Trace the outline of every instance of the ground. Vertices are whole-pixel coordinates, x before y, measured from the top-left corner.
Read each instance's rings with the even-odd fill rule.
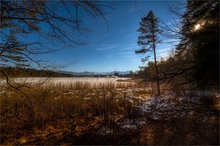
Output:
[[[35,93],[32,92],[29,94],[36,98],[14,98],[15,94],[5,92],[1,94],[8,98],[1,98],[1,145],[56,145],[74,145],[78,144],[97,145],[103,144],[114,145],[219,145],[219,106],[220,96],[217,92],[201,91],[186,91],[182,94],[170,92],[164,92],[159,96],[154,96],[149,89],[137,88],[114,88],[109,86],[98,89],[90,89],[90,85],[85,88],[78,85],[77,87],[64,87],[59,84],[59,89],[63,89],[58,91],[51,89],[58,89],[53,86],[44,90],[40,89]]]

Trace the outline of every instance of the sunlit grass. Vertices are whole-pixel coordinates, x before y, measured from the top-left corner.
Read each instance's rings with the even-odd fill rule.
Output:
[[[204,116],[208,116],[211,110],[210,105],[218,101],[212,101],[214,94],[208,94],[180,89],[176,93],[172,93],[177,97],[170,100],[171,104],[179,105],[184,103],[177,98],[184,95],[188,100],[192,97],[198,96],[198,98],[202,98],[203,106],[195,110],[196,115],[186,115],[186,117],[180,119],[176,118],[167,118],[170,120],[158,121],[153,121],[149,118],[151,113],[141,113],[135,106],[141,104],[140,102],[146,98],[150,98],[154,95],[154,91],[149,88],[137,88],[138,86],[131,82],[120,82],[116,83],[111,81],[103,83],[77,81],[73,83],[71,82],[63,83],[61,82],[31,85],[30,88],[24,87],[20,88],[22,92],[16,90],[6,85],[2,87],[0,102],[1,106],[0,114],[1,118],[1,145],[39,144],[41,145],[73,144],[158,144],[162,145],[171,144],[214,144],[219,143],[215,139],[218,133],[216,129],[219,125],[216,121],[211,119],[206,122],[199,120]],[[119,124],[127,120],[129,125],[138,129],[124,129]],[[141,119],[145,123],[143,126],[131,125]],[[142,98],[130,98],[132,97],[144,97]]]
[[[50,125],[53,130],[55,123],[59,125],[63,122],[65,123],[69,133],[75,134],[76,137],[81,135],[85,129],[85,131],[97,125],[108,127],[110,121],[114,121],[118,117],[115,115],[122,115],[125,119],[130,113],[131,105],[124,94],[120,94],[120,91],[115,88],[127,88],[133,86],[133,84],[128,84],[122,83],[116,84],[112,82],[107,82],[102,84],[98,84],[87,82],[81,82],[80,81],[73,83],[52,83],[45,85],[45,84],[33,86],[30,89],[22,88],[22,92],[17,91],[6,86],[4,90],[7,92],[1,92],[0,104],[1,102],[1,109],[0,113],[1,117],[1,125],[2,143],[7,144],[22,144],[29,143],[34,140],[21,137],[23,134],[16,136],[13,134],[25,133],[32,129],[39,129],[41,132]],[[45,135],[41,135],[42,140]],[[96,121],[98,123],[91,123]],[[57,123],[59,120],[61,123]]]

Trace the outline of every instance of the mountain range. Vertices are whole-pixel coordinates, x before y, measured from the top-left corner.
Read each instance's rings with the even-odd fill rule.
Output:
[[[60,71],[58,72],[72,75],[82,76],[86,76],[101,75],[115,75],[117,73],[119,75],[127,75],[131,72],[129,71],[119,71],[105,72],[89,72],[87,71],[83,72],[79,72],[65,71]]]

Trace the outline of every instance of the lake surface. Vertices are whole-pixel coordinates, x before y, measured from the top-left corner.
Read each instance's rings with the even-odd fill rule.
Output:
[[[12,78],[11,77],[10,82],[20,83],[21,84],[27,83],[28,84],[45,83],[47,84],[52,83],[58,84],[59,83],[64,83],[64,84],[81,82],[82,83],[98,84],[109,83],[118,83],[116,82],[121,81],[125,82],[131,78],[126,78],[114,77],[116,78],[108,77],[48,77],[50,78],[44,77],[23,77],[21,78]],[[1,79],[0,84],[6,84],[6,80],[5,79]]]

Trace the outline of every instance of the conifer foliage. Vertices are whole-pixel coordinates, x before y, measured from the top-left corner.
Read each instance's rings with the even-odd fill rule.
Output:
[[[142,58],[142,60],[143,62],[148,60],[150,56],[150,52],[151,54],[153,51],[154,57],[155,73],[157,82],[157,86],[158,96],[160,93],[159,77],[158,73],[159,74],[157,65],[156,52],[156,44],[161,42],[160,41],[158,37],[158,36],[162,31],[158,29],[158,27],[159,19],[155,17],[153,11],[149,11],[148,15],[146,17],[142,18],[141,17],[140,28],[136,31],[140,32],[140,36],[138,38],[138,44],[143,47],[139,50],[137,50],[134,52],[138,54],[141,53],[148,53],[148,55],[144,58]]]
[[[219,85],[219,1],[195,1],[191,0],[187,1],[186,10],[185,14],[182,16],[182,20],[183,26],[181,31],[183,35],[182,36],[180,44],[176,47],[176,54],[188,61],[190,61],[190,64],[188,64],[188,72],[190,72],[191,76],[187,82],[194,81],[198,87],[203,87],[213,85]]]
[[[220,29],[219,20],[219,1],[211,0],[213,1],[199,1],[189,0],[181,7],[184,7],[184,12],[182,13],[173,11],[178,11],[178,9],[172,9],[171,13],[180,14],[180,26],[178,32],[170,27],[167,29],[164,27],[161,28],[168,30],[172,33],[175,32],[179,34],[178,38],[175,36],[171,39],[180,39],[179,43],[177,44],[173,53],[170,57],[164,60],[157,62],[158,71],[159,73],[160,83],[165,83],[165,85],[171,85],[174,89],[179,87],[194,88],[206,89],[219,88],[219,27]],[[141,26],[139,30],[137,30],[141,32],[138,43],[143,46],[140,50],[136,51],[136,53],[144,53],[152,51],[153,45],[153,39],[148,39],[153,36],[147,34],[152,34],[152,31],[146,31],[146,28],[150,28],[144,25],[144,18],[142,18]],[[151,66],[148,66],[144,69],[148,77],[152,78],[152,62],[150,62]],[[156,38],[155,41],[157,43],[158,40]],[[146,47],[148,44],[148,48]]]

